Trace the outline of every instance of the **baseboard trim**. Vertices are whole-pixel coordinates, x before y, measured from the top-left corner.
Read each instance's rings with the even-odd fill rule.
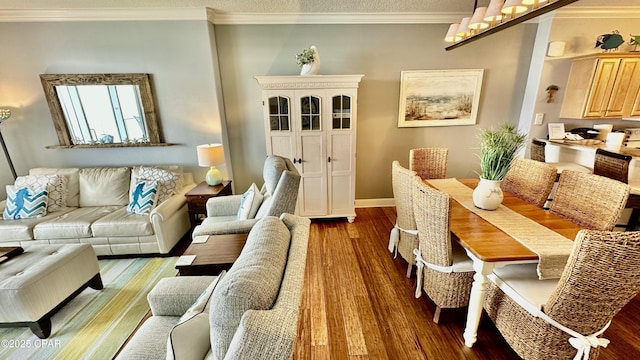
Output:
[[[395,202],[394,198],[381,198],[379,199],[359,199],[355,200],[355,207],[358,208],[381,207],[395,207]]]

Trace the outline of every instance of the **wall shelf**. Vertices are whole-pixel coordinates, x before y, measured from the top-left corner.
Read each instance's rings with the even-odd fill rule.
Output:
[[[88,144],[66,145],[53,145],[45,146],[46,149],[77,149],[100,148],[118,148],[141,147],[160,147],[173,146],[177,144],[163,143],[147,143],[133,144],[119,143],[117,144]]]

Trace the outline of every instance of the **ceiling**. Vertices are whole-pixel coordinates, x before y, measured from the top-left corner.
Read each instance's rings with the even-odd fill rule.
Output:
[[[473,12],[474,0],[362,0],[358,1],[350,0],[27,0],[0,0],[0,10],[33,10],[56,9],[98,9],[193,8],[209,7],[219,12],[237,13],[241,12],[254,13],[327,13],[335,12],[343,13],[356,13],[360,12],[383,13],[387,12],[392,13],[417,12],[424,13],[456,13]],[[628,6],[640,6],[640,0],[580,0],[570,6],[590,7],[595,6],[609,7]],[[478,0],[478,6],[486,6],[490,0]]]

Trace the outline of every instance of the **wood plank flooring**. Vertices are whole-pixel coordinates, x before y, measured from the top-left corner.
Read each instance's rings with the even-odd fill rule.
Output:
[[[405,278],[406,262],[399,257],[394,259],[387,249],[388,237],[396,218],[395,207],[357,209],[356,222],[314,220],[311,225],[308,256],[298,338],[294,359],[476,359],[519,359],[502,338],[488,317],[484,316],[480,324],[477,343],[470,349],[464,345],[462,337],[467,308],[442,310],[439,325],[432,322],[435,305],[424,295],[418,299],[414,298],[415,276],[410,279]],[[640,294],[617,315],[604,335],[612,343],[601,352],[600,359],[640,359]]]

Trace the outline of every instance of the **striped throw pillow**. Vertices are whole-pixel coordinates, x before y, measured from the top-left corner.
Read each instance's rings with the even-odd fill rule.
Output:
[[[158,182],[153,181],[138,179],[131,195],[131,199],[127,209],[128,212],[136,214],[149,214],[157,204],[157,194]]]
[[[3,213],[3,219],[8,220],[16,220],[41,217],[47,214],[48,195],[47,184],[42,184],[44,185],[31,187],[29,186],[18,187],[13,185],[7,185],[6,187],[7,199],[5,209]]]

